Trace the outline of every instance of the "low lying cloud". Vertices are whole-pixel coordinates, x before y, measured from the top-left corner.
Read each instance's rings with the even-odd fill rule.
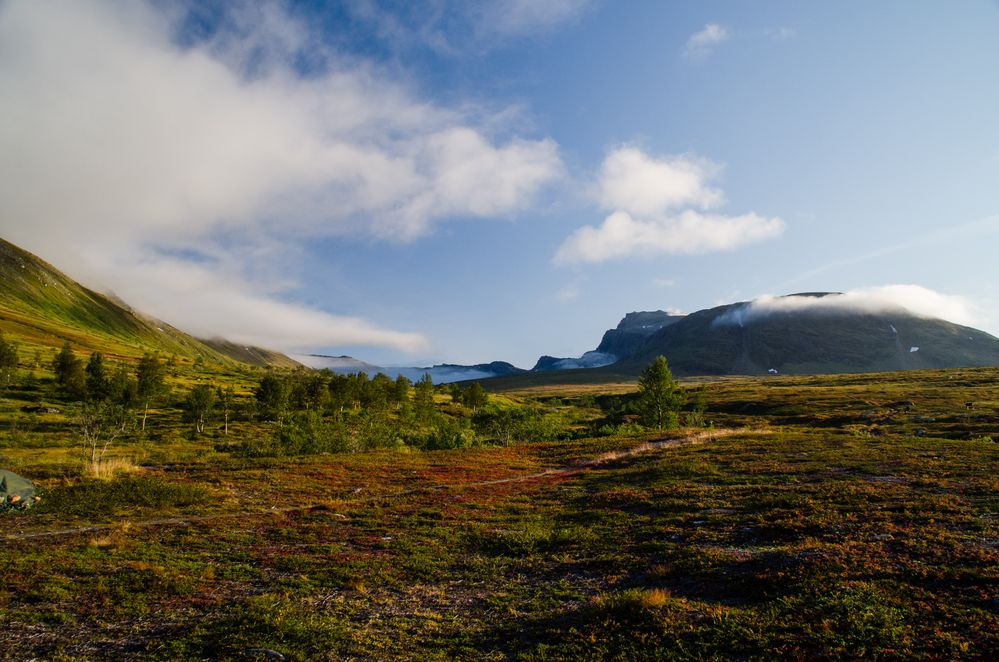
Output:
[[[700,59],[710,56],[713,52],[716,46],[728,40],[730,36],[729,30],[725,27],[721,25],[713,23],[709,23],[701,30],[690,36],[685,44],[683,55],[686,59]]]
[[[898,284],[877,287],[865,288],[818,297],[810,296],[762,296],[717,318],[715,324],[738,325],[776,313],[807,311],[852,311],[870,314],[887,313],[906,313],[925,318],[937,318],[965,325],[974,323],[975,316],[973,306],[965,299],[958,296],[943,294],[921,286],[909,284]]]
[[[415,337],[287,303],[286,293],[273,286],[261,294],[261,284],[280,280],[292,288],[296,275],[268,257],[301,246],[313,238],[348,235],[393,241],[412,241],[452,218],[511,216],[531,206],[544,187],[562,175],[562,163],[554,141],[501,135],[504,111],[446,107],[427,101],[404,84],[356,57],[343,57],[280,9],[237,3],[215,35],[188,43],[178,38],[184,16],[160,3],[83,0],[8,0],[0,8],[0,232],[94,286],[113,289],[136,305],[186,329],[212,331],[280,347],[312,341],[326,346],[360,342],[406,347],[421,346]],[[194,296],[173,284],[191,278],[205,289]],[[298,68],[303,60],[322,60],[305,75]],[[146,268],[140,278],[130,269],[137,264]]]
[[[707,211],[721,206],[725,202],[724,192],[709,185],[709,179],[721,171],[720,166],[710,161],[689,156],[651,157],[635,147],[624,146],[611,152],[604,161],[596,186],[597,196],[602,207],[612,211],[599,226],[585,225],[566,238],[557,250],[553,259],[556,264],[596,263],[636,256],[651,257],[662,255],[691,255],[733,249],[746,244],[778,236],[784,231],[784,223],[779,217],[768,218],[752,213],[733,216]]]
[[[420,334],[390,330],[354,317],[332,315],[316,308],[286,302],[250,286],[242,278],[225,276],[216,265],[205,268],[164,256],[155,256],[151,259],[119,261],[117,269],[129,274],[129,278],[114,291],[126,301],[146,300],[141,311],[177,325],[176,319],[183,322],[182,329],[196,336],[207,338],[220,336],[237,343],[269,347],[291,352],[330,345],[373,346],[391,347],[407,352],[423,352],[430,349],[430,342]],[[148,297],[148,291],[156,291],[156,297]]]

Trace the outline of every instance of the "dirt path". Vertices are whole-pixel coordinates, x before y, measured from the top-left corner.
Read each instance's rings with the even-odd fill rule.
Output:
[[[746,429],[720,429],[695,432],[680,438],[646,442],[631,448],[607,453],[576,464],[513,477],[457,484],[439,484],[386,493],[368,495],[352,500],[354,504],[401,497],[418,493],[442,490],[457,492],[466,489],[529,481],[557,476],[573,475],[613,461],[661,449],[700,444],[739,433],[751,432]],[[228,520],[280,515],[297,512],[304,512],[326,508],[322,503],[301,506],[275,507],[267,510],[235,512],[200,516],[160,518],[67,528],[3,534],[0,540],[13,541],[100,533],[120,529],[146,528],[160,526],[191,526],[204,523]]]

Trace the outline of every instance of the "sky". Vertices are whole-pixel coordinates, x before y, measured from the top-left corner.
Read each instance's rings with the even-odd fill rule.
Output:
[[[296,353],[348,354],[382,366],[505,361],[530,368],[539,355],[580,356],[630,310],[683,311],[796,292],[842,291],[869,307],[887,301],[999,334],[999,3],[991,0],[948,2],[571,0],[268,2],[0,0],[0,235],[42,257],[91,287],[112,292],[137,308],[202,337],[217,336]]]

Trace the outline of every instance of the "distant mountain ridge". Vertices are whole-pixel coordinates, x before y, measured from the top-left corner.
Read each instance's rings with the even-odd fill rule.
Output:
[[[638,351],[649,337],[661,329],[682,320],[684,316],[661,311],[651,311],[633,312],[626,314],[616,327],[605,332],[596,349],[585,353],[578,358],[560,358],[542,355],[531,370],[537,372],[600,367],[612,364],[621,359],[629,357]]]
[[[738,302],[682,315],[658,311],[629,312],[616,327],[605,332],[596,348],[577,358],[540,357],[530,372],[502,362],[464,366],[445,364],[423,368],[383,368],[349,359],[369,373],[403,374],[415,380],[428,371],[436,383],[504,377],[532,379],[531,375],[557,381],[559,372],[572,371],[574,380],[603,375],[637,375],[656,355],[665,355],[676,375],[744,375],[837,373],[999,365],[999,340],[985,332],[939,319],[920,317],[899,306],[887,306],[878,311],[855,309],[845,306],[824,306],[828,298],[842,296],[834,292],[809,292],[774,298],[774,309],[761,308],[756,302]],[[343,368],[347,372],[358,372],[356,364]]]
[[[438,364],[426,367],[385,367],[376,365],[348,356],[330,356],[314,354],[295,357],[305,364],[318,369],[328,369],[339,374],[348,374],[364,372],[370,376],[380,372],[394,378],[402,374],[414,382],[428,373],[435,384],[484,379],[524,373],[528,372],[509,363],[500,361],[471,365],[447,364]]]
[[[666,355],[674,372],[689,375],[817,374],[999,365],[999,339],[979,330],[938,319],[918,316],[899,306],[876,311],[827,306],[809,305],[809,300],[837,296],[831,292],[810,292],[778,298],[777,303],[797,297],[798,307],[757,310],[751,302],[740,302],[695,312],[649,336],[636,351],[616,364],[616,368],[635,372],[659,354]]]
[[[104,295],[82,286],[45,261],[5,240],[0,239],[0,329],[33,345],[56,346],[68,340],[75,348],[133,357],[152,352],[225,364],[243,363],[253,365],[294,366],[299,364],[279,352],[240,345],[221,339],[200,340],[166,323],[136,311],[113,295]]]

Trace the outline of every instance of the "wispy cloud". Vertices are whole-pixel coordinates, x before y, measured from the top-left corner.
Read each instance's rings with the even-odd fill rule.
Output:
[[[764,34],[773,41],[783,41],[791,39],[797,36],[797,32],[795,28],[784,26],[780,26],[764,30]]]
[[[318,237],[349,235],[392,241],[412,241],[452,218],[509,216],[530,207],[546,185],[562,175],[557,144],[546,138],[497,137],[503,111],[440,106],[423,98],[401,82],[356,58],[340,58],[284,12],[242,3],[212,37],[184,47],[176,42],[179,14],[160,11],[161,4],[14,0],[0,4],[0,225],[5,235],[97,285],[111,288],[137,306],[180,326],[286,348],[364,343],[411,349],[427,346],[424,338],[296,305],[277,287],[262,288],[276,274],[291,285],[295,278],[269,257]],[[295,64],[322,51],[324,65],[303,78]]]
[[[578,285],[572,284],[564,287],[557,292],[555,296],[556,300],[562,303],[570,303],[578,300],[582,293]]]
[[[439,0],[427,3],[401,3],[384,0],[362,0],[347,4],[344,8],[354,20],[362,24],[373,34],[379,35],[383,43],[392,50],[404,50],[417,47],[428,48],[447,55],[462,56],[472,52],[484,52],[505,46],[515,40],[552,31],[578,19],[594,4],[595,0]]]
[[[728,40],[731,35],[729,30],[724,26],[714,23],[709,23],[701,30],[691,35],[686,42],[683,51],[684,59],[700,59],[710,56],[718,45]]]
[[[720,166],[704,159],[687,156],[652,157],[633,147],[622,147],[611,152],[604,161],[597,184],[597,196],[603,208],[612,211],[599,226],[584,225],[566,238],[556,252],[554,259],[555,264],[596,263],[635,256],[646,257],[674,254],[697,254],[732,249],[745,244],[778,236],[783,232],[784,223],[781,219],[763,217],[753,213],[731,216],[706,211],[720,206],[724,201],[724,193],[708,184],[709,178],[720,172]]]

